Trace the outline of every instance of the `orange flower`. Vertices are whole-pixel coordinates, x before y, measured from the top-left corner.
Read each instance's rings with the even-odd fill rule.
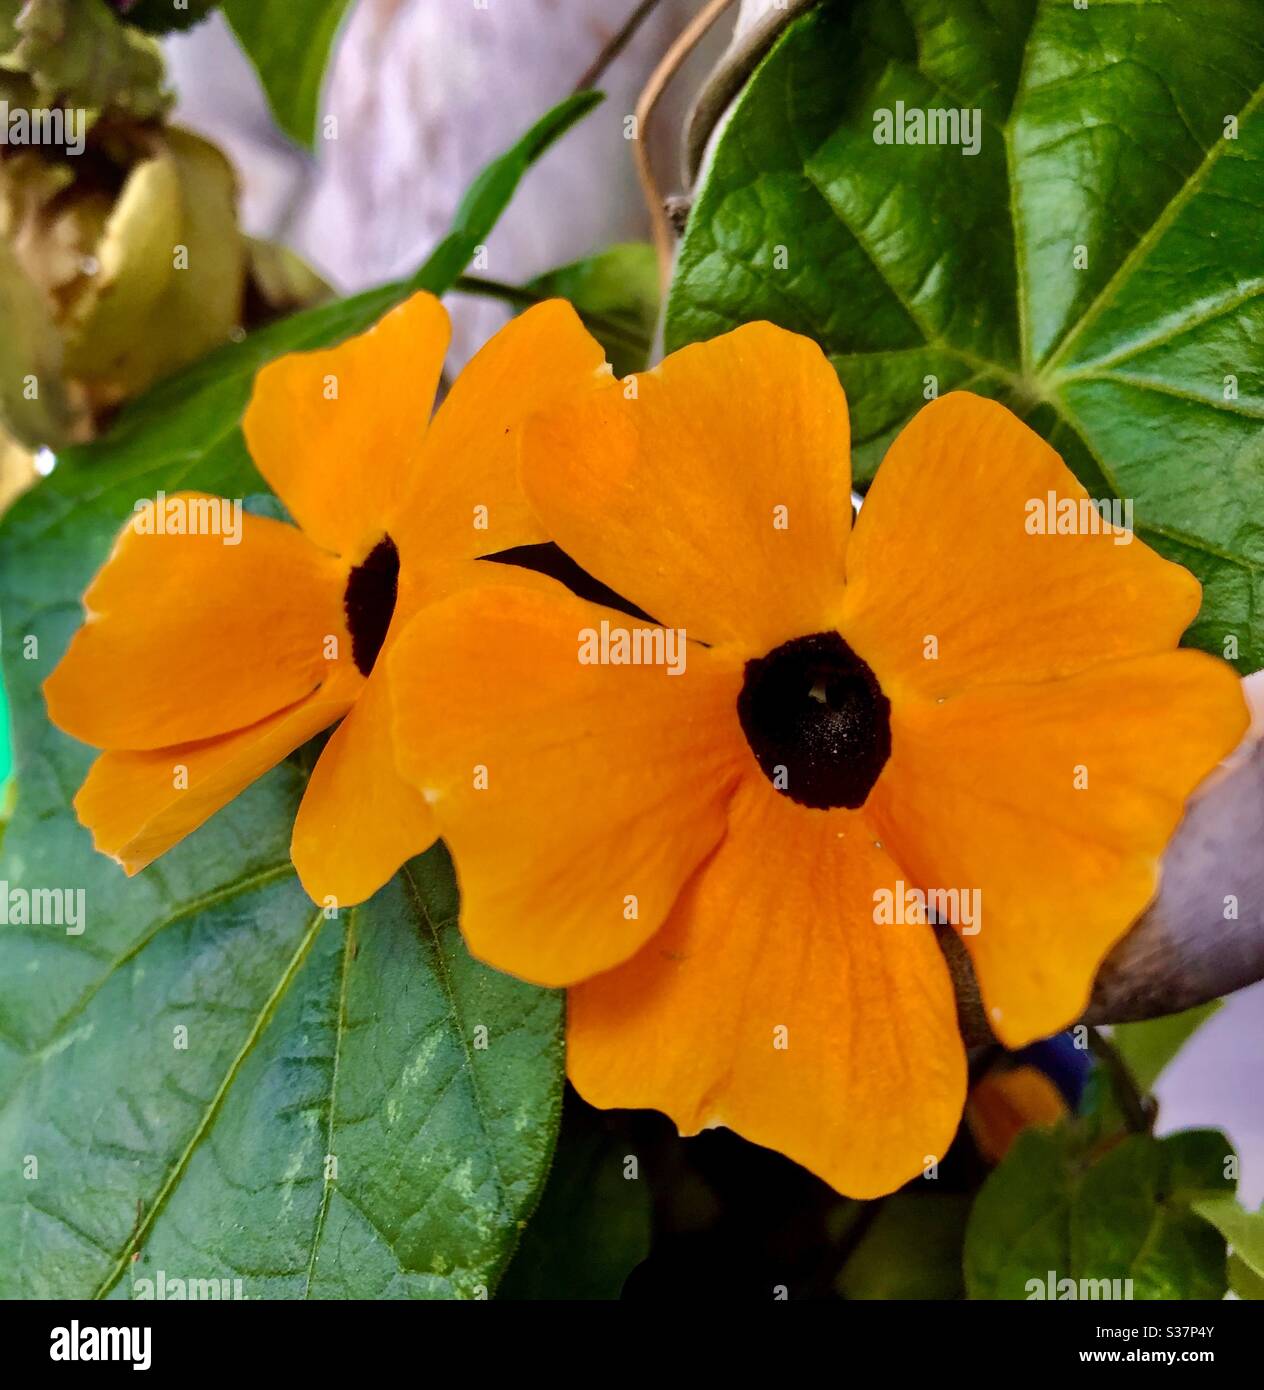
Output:
[[[1159,858],[1190,792],[1247,728],[1240,685],[1227,665],[1175,645],[1200,604],[1196,580],[1125,533],[1032,534],[1032,504],[1087,496],[1052,449],[999,404],[958,392],[926,406],[892,445],[851,535],[848,409],[833,369],[814,343],[763,323],[678,352],[630,386],[613,381],[559,403],[523,431],[522,481],[542,526],[581,566],[667,629],[544,587],[458,594],[415,617],[392,654],[400,769],[425,795],[457,863],[465,937],[476,956],[528,980],[570,989],[569,1072],[580,1093],[599,1107],[658,1107],[688,1133],[720,1123],[791,1156],[843,1191],[863,1198],[892,1190],[946,1151],[961,1115],[967,1077],[948,972],[923,907],[971,903],[958,922],[1000,1038],[1013,1046],[1054,1032],[1079,1014],[1099,962],[1153,895]],[[687,633],[682,664],[614,664],[623,657],[670,661],[678,628]]]
[[[353,905],[373,893],[406,859],[430,845],[437,834],[424,800],[394,771],[384,655],[407,619],[427,603],[468,583],[498,583],[505,567],[472,563],[476,557],[544,538],[517,486],[514,461],[524,413],[606,369],[603,352],[562,300],[536,306],[505,328],[474,358],[430,421],[449,336],[448,318],[437,298],[418,293],[366,333],[330,350],[285,356],[261,370],[243,424],[252,459],[298,525],[238,512],[203,494],[181,493],[149,502],[129,523],[85,595],[86,620],[44,688],[51,719],[63,730],[102,749],[74,803],[97,846],[133,875],[188,834],[290,752],[338,720],[342,721],[320,755],[295,822],[291,857],[313,899]]]

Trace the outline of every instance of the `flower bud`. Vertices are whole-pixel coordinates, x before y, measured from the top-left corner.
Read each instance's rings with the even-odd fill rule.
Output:
[[[44,151],[26,150],[0,157],[0,300],[21,328],[5,351],[5,382],[0,388],[0,423],[28,444],[59,444],[87,434],[111,410],[227,339],[241,319],[246,261],[245,245],[236,223],[234,175],[226,159],[214,147],[184,130],[137,127],[97,132],[80,159],[48,157]],[[32,374],[43,384],[36,402],[14,390]]]

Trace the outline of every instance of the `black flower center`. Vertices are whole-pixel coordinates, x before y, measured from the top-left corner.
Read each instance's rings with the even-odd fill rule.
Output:
[[[799,637],[747,663],[737,706],[741,726],[760,768],[777,789],[801,805],[821,809],[862,807],[891,753],[890,705],[871,669],[835,631]]]
[[[372,671],[385,639],[396,605],[400,562],[397,548],[390,536],[383,536],[362,563],[351,570],[345,591],[344,604],[348,629],[351,635],[353,659],[360,672],[367,677]]]

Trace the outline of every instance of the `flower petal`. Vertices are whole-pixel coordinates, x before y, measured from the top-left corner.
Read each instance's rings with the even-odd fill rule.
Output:
[[[874,669],[889,696],[904,688],[937,698],[976,686],[1059,677],[1125,657],[1172,649],[1199,609],[1200,585],[1185,569],[1162,558],[1131,533],[1032,534],[1051,493],[1080,510],[1089,495],[1050,446],[1005,408],[990,400],[958,391],[923,408],[898,436],[882,462],[858,519],[848,555],[842,634]],[[936,640],[937,656],[927,659],[929,637]]]
[[[405,562],[468,559],[548,539],[522,493],[517,472],[519,437],[527,416],[610,377],[603,348],[587,333],[574,309],[563,300],[552,300],[532,307],[498,331],[466,365],[433,419],[412,488],[391,528]]]
[[[316,548],[296,527],[242,513],[239,544],[225,544],[225,534],[141,534],[153,524],[153,514],[140,513],[122,532],[111,555],[84,595],[87,618],[44,687],[50,717],[62,730],[87,743],[106,749],[158,749],[243,728],[310,695],[332,672],[325,654],[327,637],[338,637],[338,650],[349,650],[341,604],[347,570],[337,559]],[[191,507],[219,505],[222,499],[182,492],[166,498],[167,516],[196,517]]]
[[[193,831],[287,755],[342,716],[354,701],[358,676],[344,671],[316,694],[247,728],[207,741],[148,751],[115,751],[103,753],[94,763],[73,803],[81,823],[92,832],[95,848],[117,860],[130,876],[138,872]]]
[[[445,597],[472,588],[495,586],[536,587],[553,596],[559,590],[557,584],[541,575],[505,564],[473,560],[410,567],[401,573],[398,601],[386,642],[355,706],[336,730],[318,760],[295,820],[291,855],[305,890],[317,903],[332,899],[344,907],[362,902],[379,889],[405,861],[426,849],[438,837],[433,815],[423,796],[397,772],[392,729],[391,664],[387,658],[393,641],[416,611]]]
[[[325,351],[287,354],[261,369],[242,424],[252,459],[302,529],[319,545],[358,563],[380,538],[417,466],[449,340],[449,321],[440,301],[427,293],[416,293],[366,332]]]
[[[1231,668],[1202,653],[1183,650],[1114,664],[1045,685],[980,688],[938,705],[915,701],[892,702],[892,756],[866,804],[895,853],[921,887],[979,891],[980,921],[961,933],[974,963],[993,1030],[1011,1048],[1051,1034],[1076,1019],[1086,1004],[1099,963],[1154,896],[1161,855],[1196,784],[1238,743],[1249,721],[1239,682]]]
[[[1022,1065],[1010,1069],[996,1070],[982,1077],[971,1089],[966,1107],[966,1118],[977,1146],[985,1158],[993,1164],[1000,1163],[1019,1134],[1028,1128],[1053,1126],[1067,1115],[1068,1107],[1056,1085],[1035,1066]]]
[[[631,961],[569,991],[568,1071],[580,1094],[599,1107],[652,1107],[668,1113],[685,1135],[719,1123],[791,1157],[848,1195],[869,1198],[892,1191],[945,1153],[959,1124],[967,1073],[949,975],[931,929],[922,920],[895,925],[875,923],[875,891],[896,888],[901,870],[878,846],[860,814],[796,808],[754,775],[744,779],[732,803],[728,836],[696,874],[663,928]]]
[[[533,982],[552,986],[580,979],[630,956],[662,922],[685,879],[723,834],[724,803],[744,750],[734,709],[741,672],[690,646],[684,675],[672,676],[661,666],[579,664],[581,631],[599,630],[602,620],[627,629],[635,620],[584,602],[557,586],[555,594],[503,586],[457,594],[421,612],[400,637],[389,658],[399,770],[428,797],[455,862],[462,895],[462,928],[472,952],[488,963]]]
[[[638,378],[635,400],[619,382],[571,400],[527,426],[523,448],[523,485],[546,531],[578,563],[646,612],[711,644],[738,643],[749,654],[762,652],[792,637],[830,628],[841,598],[844,556],[851,513],[848,415],[845,398],[831,365],[814,342],[764,323],[753,323],[706,343],[684,348]]]
[[[386,670],[380,661],[355,705],[326,744],[312,774],[295,821],[291,855],[304,888],[315,902],[351,906],[364,901],[380,888],[405,861],[429,847],[437,835],[431,811],[420,794],[401,779],[396,770],[390,720],[390,697]]]

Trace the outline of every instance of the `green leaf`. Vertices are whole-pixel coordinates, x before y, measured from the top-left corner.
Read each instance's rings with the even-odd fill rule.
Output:
[[[1120,1291],[1131,1281],[1131,1297],[1143,1300],[1221,1298],[1227,1289],[1224,1240],[1195,1213],[1193,1204],[1211,1194],[1232,1193],[1233,1181],[1224,1175],[1232,1150],[1225,1136],[1215,1131],[1185,1131],[1160,1140],[1143,1134],[1129,1137],[1093,1161],[1076,1126],[1064,1125],[1053,1131],[1028,1131],[1020,1136],[1005,1159],[980,1189],[967,1229],[964,1259],[966,1286],[971,1299],[1012,1299],[1038,1295],[1032,1281],[1047,1290],[1049,1281],[1074,1280],[1084,1298],[1104,1280]]]
[[[1071,1224],[1071,1268],[1076,1278],[1132,1280],[1135,1299],[1222,1299],[1227,1289],[1224,1240],[1191,1210],[1191,1203],[1209,1191],[1233,1191],[1233,1182],[1225,1176],[1225,1160],[1233,1153],[1224,1135],[1213,1131],[1186,1131],[1158,1141],[1149,1136],[1132,1136],[1108,1152],[1085,1176],[1077,1194]]]
[[[0,672],[0,797],[3,797],[3,789],[8,779],[11,766],[11,742],[8,700],[2,675]]]
[[[1181,1013],[1143,1022],[1118,1025],[1112,1029],[1111,1039],[1141,1091],[1148,1092],[1152,1090],[1160,1075],[1194,1033],[1220,1009],[1219,1001],[1214,1000]]]
[[[1197,1199],[1191,1204],[1194,1211],[1223,1235],[1231,1247],[1233,1255],[1257,1278],[1264,1280],[1264,1209],[1254,1212],[1247,1212],[1231,1194],[1221,1194]]]
[[[899,1193],[882,1202],[871,1224],[850,1254],[836,1282],[837,1291],[847,1300],[954,1300],[963,1297],[962,1248],[971,1202],[967,1194],[919,1195]]]
[[[647,368],[660,306],[658,261],[653,247],[645,243],[618,244],[590,257],[559,268],[533,280],[527,288],[541,297],[557,296],[570,300],[606,351],[616,375],[621,377]]]
[[[127,23],[153,33],[159,34],[188,29],[202,22],[219,4],[219,0],[185,0],[181,5],[175,0],[137,0],[130,4],[125,0],[114,0],[114,8],[122,13]]]
[[[260,78],[277,122],[298,144],[311,148],[314,144],[322,83],[334,42],[350,0],[226,0],[222,9]]]
[[[1044,1280],[1047,1270],[1070,1275],[1070,1218],[1074,1195],[1074,1147],[1070,1132],[1064,1127],[1052,1130],[1031,1129],[1019,1134],[1004,1160],[987,1179],[977,1196],[967,1227],[963,1259],[966,1290],[971,1299],[1025,1298],[1029,1279]]]
[[[437,848],[410,866],[370,902],[331,921],[304,899],[284,861],[216,889],[213,901],[145,924],[125,963],[99,962],[100,977],[5,1089],[24,1122],[19,1152],[40,1158],[40,1174],[7,1237],[27,1243],[13,1294],[146,1296],[143,1278],[241,1279],[244,1296],[259,1298],[442,1298],[487,1296],[543,1183],[560,1103],[561,997],[523,985],[474,962],[459,939],[454,881],[443,851]],[[99,911],[113,916],[138,907],[122,887]],[[29,956],[46,971],[61,943],[46,943]],[[188,1028],[187,1051],[172,1045],[177,1027]],[[27,1022],[17,1010],[5,1024]]]
[[[1226,633],[1237,635],[1242,670],[1264,666],[1264,547],[1256,518],[1264,513],[1264,240],[1258,235],[1264,208],[1264,9],[1254,0],[1143,0],[1122,4],[965,0],[861,0],[811,11],[790,25],[748,84],[724,127],[688,224],[668,305],[666,339],[669,350],[762,317],[819,340],[850,395],[856,477],[867,483],[894,434],[924,402],[927,380],[1000,398],[1054,444],[1094,497],[1134,499],[1137,533],[1204,581],[1204,607],[1189,640],[1219,653]],[[975,155],[953,145],[877,144],[875,114],[899,103],[907,108],[981,111],[981,139]],[[1086,248],[1086,268],[1076,269],[1076,247]]]
[[[1228,1265],[1228,1277],[1230,1289],[1241,1301],[1264,1301],[1264,1276],[1260,1276],[1243,1260],[1235,1254],[1230,1254]]]
[[[649,1185],[626,1139],[613,1129],[607,1116],[569,1094],[553,1163],[545,1192],[499,1290],[498,1297],[517,1300],[617,1300],[630,1273],[649,1254],[652,1209]]]
[[[5,890],[82,890],[86,930],[74,935],[57,926],[0,925],[0,1248],[14,1255],[0,1267],[0,1296],[78,1297],[131,1291],[131,1277],[162,1269],[169,1278],[240,1278],[254,1295],[470,1296],[493,1287],[542,1186],[561,1104],[561,997],[503,977],[468,958],[455,930],[456,890],[442,849],[421,858],[365,906],[326,922],[302,893],[289,863],[289,835],[302,785],[301,755],[283,764],[133,881],[95,852],[69,805],[92,753],[48,725],[39,689],[81,619],[80,595],[139,497],[187,486],[238,498],[262,491],[238,429],[256,368],[281,352],[331,343],[365,327],[414,288],[446,289],[484,238],[530,162],[593,103],[585,98],[562,104],[480,179],[449,236],[412,280],[292,317],[210,356],[131,406],[106,440],[63,453],[53,474],[13,507],[0,530],[0,585],[6,679],[12,704],[19,796],[0,862]]]

